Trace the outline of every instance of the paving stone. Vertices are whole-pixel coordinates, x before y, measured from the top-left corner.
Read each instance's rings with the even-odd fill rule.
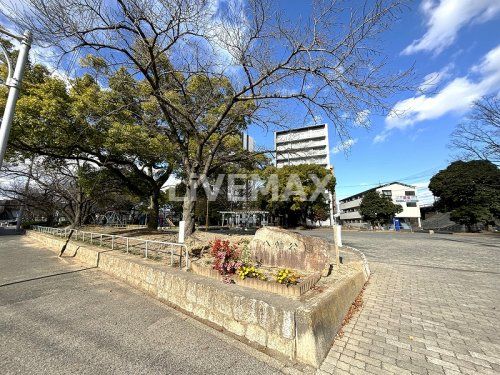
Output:
[[[361,367],[350,365],[350,361],[358,365],[364,363],[364,372],[372,374],[434,374],[445,375],[468,374],[498,374],[500,367],[500,308],[498,274],[500,267],[500,245],[496,238],[485,236],[438,235],[371,233],[358,232],[344,235],[343,242],[364,251],[373,273],[369,284],[365,291],[363,307],[344,329],[344,337],[332,347],[330,354],[336,353],[343,361],[338,361],[334,370],[350,373],[363,373]]]
[[[385,375],[387,374],[386,370],[382,369],[381,367],[377,367],[369,364],[367,364],[366,369],[369,372],[367,373],[378,375]]]
[[[428,361],[439,366],[441,366],[444,368],[446,368],[454,370],[459,370],[458,366],[455,364],[447,361],[443,361],[443,360],[431,357],[430,358],[429,356]]]
[[[500,364],[500,358],[487,355],[471,351],[470,354],[471,352],[472,357],[478,358],[491,363]]]
[[[398,366],[386,363],[382,363],[382,368],[392,373],[400,375],[411,375],[411,371],[404,369]]]
[[[355,358],[367,364],[370,364],[376,367],[380,367],[382,363],[382,361],[381,360],[364,355],[365,354],[356,353],[356,357]]]
[[[337,364],[337,368],[341,370],[348,371],[350,369],[350,365],[347,363],[342,361],[338,361]]]
[[[404,361],[397,361],[396,364],[400,367],[404,369],[409,370],[412,374],[416,374],[427,375],[427,370],[425,367],[421,367],[410,362]]]

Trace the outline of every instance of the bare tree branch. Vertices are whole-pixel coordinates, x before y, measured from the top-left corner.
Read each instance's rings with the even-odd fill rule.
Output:
[[[451,135],[450,147],[459,152],[458,158],[468,160],[477,159],[488,160],[496,164],[500,164],[500,98],[496,96],[488,96],[481,99],[473,104],[473,109],[466,121],[458,125]]]

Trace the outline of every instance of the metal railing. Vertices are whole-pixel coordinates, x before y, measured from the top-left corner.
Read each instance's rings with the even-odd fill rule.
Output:
[[[183,259],[187,270],[190,266],[189,253],[186,245],[181,243],[168,242],[116,235],[92,232],[66,228],[57,228],[34,225],[31,229],[38,232],[52,235],[64,238],[68,238],[69,234],[73,231],[72,239],[78,241],[87,242],[94,245],[111,248],[111,250],[120,250],[127,253],[138,254],[143,254],[145,258],[152,258],[150,254],[165,254],[170,256],[170,266],[174,266],[174,260],[178,257],[178,266],[182,269]]]

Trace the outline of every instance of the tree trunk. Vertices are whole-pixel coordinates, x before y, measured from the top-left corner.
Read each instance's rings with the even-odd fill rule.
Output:
[[[183,220],[185,223],[185,236],[188,236],[194,232],[195,228],[195,214],[196,196],[192,192],[193,188],[188,186],[186,192],[183,203]]]
[[[81,203],[79,202],[77,202],[75,210],[75,214],[74,219],[70,226],[72,228],[77,228],[81,226]]]
[[[82,202],[83,198],[83,193],[79,192],[74,203],[74,208],[73,217],[71,217],[71,214],[69,210],[66,210],[65,214],[70,221],[70,228],[76,228],[81,227],[82,223],[82,211],[84,203]]]
[[[155,189],[151,193],[149,197],[149,203],[147,221],[147,225],[148,229],[153,230],[158,230],[159,212],[160,207],[159,203],[160,191],[159,189]]]
[[[49,226],[53,226],[54,224],[54,222],[55,218],[53,214],[47,214],[46,219],[46,225]]]
[[[70,227],[70,232],[67,238],[65,243],[64,244],[61,248],[59,255],[59,257],[62,257],[72,236],[74,232],[73,228]]]

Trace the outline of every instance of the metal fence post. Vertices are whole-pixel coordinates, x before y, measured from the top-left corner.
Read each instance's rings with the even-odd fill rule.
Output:
[[[76,229],[60,228],[40,226],[33,225],[31,229],[40,233],[49,234],[56,236],[63,236],[67,237],[72,234],[76,240],[79,240],[79,232],[81,232],[81,241],[85,242],[85,234],[90,235],[90,242],[92,245],[95,238],[99,237],[99,246],[107,246],[105,238],[111,237],[111,250],[117,249],[124,251],[120,248],[121,242],[115,244],[117,238],[121,239],[125,239],[125,249],[127,253],[130,253],[130,237],[113,235],[108,234],[80,231]],[[139,238],[138,241],[145,241],[144,256],[148,260],[150,250],[157,253],[162,253],[161,258],[164,259],[168,256],[168,252],[170,252],[170,266],[174,267],[174,258],[179,256],[179,268],[183,269],[183,258],[185,258],[185,269],[189,269],[190,265],[189,253],[186,245],[181,243],[165,242]],[[140,255],[140,242],[137,243],[137,251],[139,251],[136,255]],[[158,244],[158,248],[154,247],[150,249],[150,243]],[[176,252],[178,248],[179,253]]]
[[[190,268],[189,255],[187,247],[184,247],[185,252],[186,266],[186,270],[188,270]]]

